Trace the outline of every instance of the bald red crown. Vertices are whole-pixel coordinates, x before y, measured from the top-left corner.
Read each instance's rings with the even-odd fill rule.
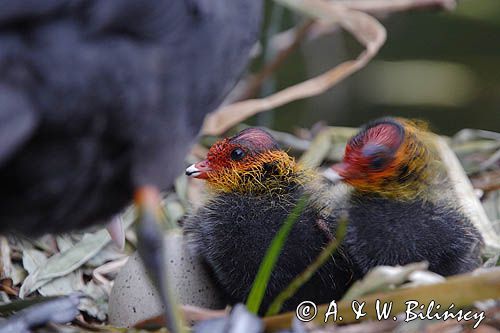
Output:
[[[275,140],[270,134],[263,130],[258,128],[249,128],[240,132],[236,135],[232,137],[224,139],[218,142],[211,147],[207,155],[207,162],[210,167],[214,169],[226,167],[236,161],[243,161],[251,156],[268,151],[275,150],[279,150],[279,146]]]
[[[366,125],[359,133],[349,140],[346,147],[343,162],[334,166],[334,168],[345,180],[364,178],[369,181],[370,176],[383,176],[386,171],[390,171],[394,166],[394,161],[398,151],[404,140],[405,133],[404,128],[399,122],[391,118],[382,118]]]
[[[362,176],[374,172],[380,172],[389,167],[402,143],[404,139],[404,129],[402,125],[396,121],[390,118],[385,118],[369,124],[347,143],[343,164],[340,175],[346,178]]]
[[[291,186],[295,186],[311,177],[300,169],[292,157],[280,149],[274,138],[264,130],[257,128],[249,128],[232,137],[218,141],[211,147],[207,155],[207,159],[191,166],[186,169],[186,174],[193,177],[206,179],[211,188],[216,191],[250,193],[254,194],[261,193],[281,193]]]
[[[425,192],[429,185],[435,178],[438,171],[432,161],[437,158],[431,138],[424,122],[409,120],[401,118],[381,118],[365,126],[347,144],[343,161],[333,166],[333,170],[346,182],[351,185],[359,191],[373,193],[403,200],[412,198]]]
[[[280,150],[279,146],[275,139],[267,132],[265,130],[258,128],[247,128],[229,139],[229,142],[233,144],[240,144],[245,146],[249,149],[256,152],[261,152],[271,150]]]

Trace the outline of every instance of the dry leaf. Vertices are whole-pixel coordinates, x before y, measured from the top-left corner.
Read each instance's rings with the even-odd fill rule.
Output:
[[[248,100],[223,107],[206,117],[202,130],[202,134],[216,135],[220,134],[231,127],[245,119],[260,112],[274,108],[296,100],[317,95],[327,90],[337,83],[363,67],[374,57],[386,39],[386,32],[384,27],[373,17],[362,12],[349,9],[343,5],[322,0],[304,0],[300,1],[290,0],[276,0],[284,5],[303,12],[311,17],[332,23],[336,23],[349,32],[366,48],[355,60],[344,62],[323,74],[285,89],[265,98]]]

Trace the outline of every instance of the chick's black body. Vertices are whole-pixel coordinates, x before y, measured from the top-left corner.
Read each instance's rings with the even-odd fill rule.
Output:
[[[409,201],[397,201],[377,196],[367,196],[360,198],[353,197],[347,209],[349,219],[348,230],[344,242],[345,248],[357,271],[358,276],[364,275],[371,269],[379,265],[404,265],[414,262],[425,261],[429,262],[429,270],[445,276],[468,272],[478,267],[480,263],[481,236],[464,215],[457,209],[443,202],[433,202],[420,199]]]
[[[250,50],[258,35],[261,1],[210,0],[86,1],[70,0],[24,1],[3,1],[0,13],[0,184],[0,230],[34,234],[66,231],[104,220],[117,212],[131,199],[133,190],[141,186],[148,185],[164,188],[170,185],[182,166],[183,157],[198,131],[205,114],[216,108],[244,68]]]
[[[285,220],[297,203],[305,190],[300,186],[286,194],[243,195],[236,193],[221,193],[216,196],[189,218],[185,225],[186,234],[197,252],[202,256],[212,270],[216,279],[226,293],[230,303],[242,302],[246,300],[259,267],[270,244]],[[317,257],[320,252],[335,235],[337,221],[320,215],[319,209],[309,202],[292,228],[270,278],[260,310],[262,314],[278,294]],[[352,281],[351,264],[340,246],[332,256],[295,295],[284,304],[282,310],[292,310],[304,300],[325,303],[341,297]]]
[[[333,166],[351,187],[345,195],[344,204],[336,203],[336,215],[348,215],[348,229],[344,244],[357,272],[361,276],[365,274],[372,268],[379,265],[403,265],[420,261],[428,261],[430,270],[445,276],[468,272],[478,267],[481,263],[480,252],[483,244],[481,235],[459,205],[455,203],[456,198],[434,145],[434,138],[422,124],[400,118],[382,118],[369,123],[355,136],[348,142],[343,162]]]

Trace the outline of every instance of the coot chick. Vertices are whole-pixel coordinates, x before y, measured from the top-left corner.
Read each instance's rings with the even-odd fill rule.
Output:
[[[404,265],[412,262],[429,261],[429,270],[445,276],[471,271],[480,265],[480,252],[482,245],[482,237],[449,193],[452,191],[444,174],[444,170],[433,145],[431,136],[423,123],[399,118],[382,118],[366,124],[347,144],[343,161],[329,169],[326,175],[336,181],[341,180],[348,185],[343,204],[337,203],[335,209],[337,215],[348,214],[348,229],[344,242],[346,250],[354,264],[358,275],[362,276],[372,268],[379,265]]]
[[[249,128],[232,137],[221,140],[211,147],[205,160],[188,167],[186,175],[206,180],[210,196],[206,203],[187,219],[184,225],[186,235],[194,250],[206,261],[216,280],[226,294],[229,303],[245,302],[261,262],[272,240],[301,197],[306,196],[307,200],[305,207],[296,221],[287,239],[270,278],[260,310],[262,314],[278,294],[315,259],[322,249],[336,236],[337,222],[329,213],[328,201],[325,197],[329,195],[328,190],[322,183],[315,171],[301,167],[285,151],[281,150],[273,137],[262,129]],[[284,304],[282,310],[291,310],[304,300],[325,303],[341,297],[352,281],[351,263],[340,246],[332,256],[295,295]]]

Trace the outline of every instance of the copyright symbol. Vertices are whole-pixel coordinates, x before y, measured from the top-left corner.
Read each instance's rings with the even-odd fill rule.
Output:
[[[310,301],[304,301],[298,305],[296,309],[296,316],[300,321],[304,322],[308,322],[312,320],[316,317],[317,313],[317,309],[316,304]]]

